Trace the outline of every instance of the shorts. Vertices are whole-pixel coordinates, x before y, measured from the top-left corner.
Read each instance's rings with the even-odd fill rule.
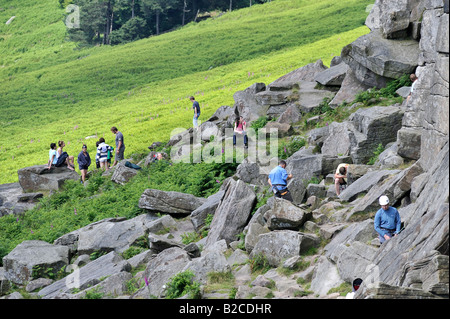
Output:
[[[86,165],[79,165],[79,169],[80,171],[83,170],[88,170],[88,166]]]
[[[125,148],[124,147],[120,149],[119,148],[119,153],[116,153],[115,157],[115,161],[119,162],[120,161],[124,159],[124,152]]]

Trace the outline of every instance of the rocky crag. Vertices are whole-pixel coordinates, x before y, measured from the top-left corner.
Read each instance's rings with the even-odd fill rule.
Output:
[[[234,106],[223,106],[201,126],[201,140],[208,145],[211,134],[219,138],[237,115],[242,115],[251,122],[262,116],[276,119],[265,126],[277,129],[281,137],[296,138],[296,125],[304,115],[319,107],[325,97],[333,107],[353,100],[358,92],[385,85],[391,79],[414,72],[419,76],[412,97],[400,104],[359,108],[346,120],[308,131],[308,144],[287,159],[287,170],[295,176],[288,185],[294,198],[293,203],[271,197],[252,214],[257,201],[266,194],[267,174],[274,165],[246,160],[239,165],[235,175],[224,182],[219,192],[205,199],[182,193],[145,190],[138,205],[149,212],[133,219],[111,218],[97,222],[62,236],[52,244],[39,241],[24,241],[3,259],[3,266],[0,270],[0,294],[5,298],[23,298],[18,292],[10,293],[12,284],[23,287],[33,295],[43,298],[84,298],[93,292],[104,298],[164,298],[170,278],[189,269],[202,287],[202,298],[228,298],[232,289],[236,298],[343,298],[338,292],[358,277],[364,281],[354,298],[449,298],[449,203],[449,145],[448,140],[449,106],[449,61],[448,0],[377,0],[366,22],[371,32],[345,47],[328,69],[319,61],[296,70],[269,84],[257,83],[243,91],[234,93]],[[19,183],[0,186],[0,215],[26,213],[36,198],[58,187],[63,179],[78,178],[69,172],[48,172],[34,166],[19,171]],[[381,246],[373,227],[373,218],[380,195],[388,195],[392,205],[399,209],[405,230]],[[350,163],[349,178],[352,182],[338,198],[335,194],[332,175],[338,163]],[[192,141],[192,129],[172,137],[168,144],[175,150],[171,159],[181,157]],[[232,273],[233,289],[212,288],[208,284],[210,273]],[[111,177],[117,183],[125,183],[138,173],[121,162]],[[149,249],[129,259],[121,254],[144,237]],[[182,235],[189,232],[200,232],[209,229],[208,235],[200,241],[186,245],[181,242]],[[272,269],[256,277],[251,273],[258,259],[263,259]],[[374,165],[365,165],[379,143],[386,147]],[[46,278],[49,269],[56,272],[63,269],[67,274],[57,282]],[[323,181],[318,184],[307,184],[313,177]],[[101,257],[91,261],[89,256],[100,252]],[[139,165],[148,165],[152,154]]]

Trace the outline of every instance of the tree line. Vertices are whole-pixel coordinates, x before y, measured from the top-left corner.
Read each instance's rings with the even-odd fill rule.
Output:
[[[59,0],[61,7],[65,8],[70,5],[76,5],[79,13],[79,25],[75,28],[68,28],[69,39],[82,45],[112,45],[125,43],[166,32],[191,22],[197,22],[204,18],[200,13],[212,11],[229,11],[271,1],[272,0]]]

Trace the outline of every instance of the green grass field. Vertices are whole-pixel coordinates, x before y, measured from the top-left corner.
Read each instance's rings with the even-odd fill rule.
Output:
[[[84,139],[91,135],[103,136],[113,145],[114,136],[109,130],[114,124],[123,132],[127,149],[125,155],[148,152],[147,148],[153,141],[167,141],[173,128],[190,128],[192,117],[191,104],[187,96],[194,95],[202,107],[202,120],[208,119],[221,105],[234,105],[233,94],[257,82],[269,83],[292,70],[321,58],[326,65],[347,44],[369,31],[363,24],[367,15],[365,8],[374,1],[362,0],[333,1],[329,0],[278,0],[225,14],[219,18],[188,25],[176,31],[119,46],[95,47],[79,50],[74,43],[65,41],[65,27],[62,19],[64,11],[59,8],[58,0],[0,0],[0,184],[17,181],[17,170],[23,167],[47,163],[49,143],[65,140],[67,153],[76,156],[85,142],[93,153],[96,139]],[[16,19],[9,25],[4,24],[14,14]]]

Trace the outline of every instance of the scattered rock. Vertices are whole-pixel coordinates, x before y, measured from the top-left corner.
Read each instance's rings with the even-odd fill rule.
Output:
[[[33,240],[29,240],[23,242],[15,247],[10,253],[3,258],[4,271],[7,278],[14,283],[22,285],[29,281],[42,277],[50,276],[51,274],[55,275],[61,269],[69,263],[69,248],[61,245],[53,245],[43,241]]]
[[[67,180],[79,180],[80,176],[76,172],[69,169],[66,166],[62,167],[53,167],[49,170],[46,165],[38,165],[36,166],[28,167],[18,170],[19,183],[22,188],[24,192],[36,192],[45,191],[58,190],[62,187],[63,183]]]
[[[153,189],[147,189],[141,196],[139,203],[139,208],[145,209],[152,212],[156,212],[176,214],[189,214],[201,206],[206,200],[206,199],[193,196],[194,195],[171,191],[167,192],[159,190]]]

